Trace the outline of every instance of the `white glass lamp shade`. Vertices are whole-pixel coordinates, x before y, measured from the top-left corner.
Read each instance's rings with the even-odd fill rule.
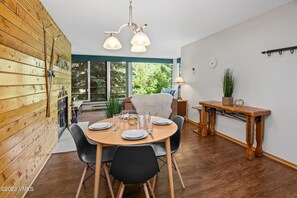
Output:
[[[146,52],[147,51],[145,46],[137,45],[133,45],[131,48],[131,52],[139,53],[144,52]]]
[[[146,34],[142,31],[140,31],[136,33],[133,37],[131,41],[132,46],[133,45],[142,46],[146,46],[150,45],[150,40]]]
[[[174,81],[174,83],[179,84],[185,84],[185,82],[182,77],[177,77]]]
[[[120,42],[115,36],[111,35],[106,39],[106,41],[104,43],[103,47],[106,49],[113,50],[117,50],[122,48],[122,46]]]

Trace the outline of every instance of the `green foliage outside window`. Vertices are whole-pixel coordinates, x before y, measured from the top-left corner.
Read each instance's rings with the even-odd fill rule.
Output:
[[[74,99],[75,100],[87,100],[88,98],[88,85],[87,66],[87,61],[78,61],[72,63],[72,71],[71,69],[72,75],[71,81],[72,87],[72,96]]]
[[[132,90],[133,94],[143,94],[160,93],[160,92],[162,88],[163,87],[167,88],[172,86],[172,64],[152,63],[133,63],[132,68]]]
[[[111,62],[110,67],[110,85],[111,89],[110,94],[111,97],[124,98],[126,97],[126,90],[127,86],[126,79],[126,62]]]
[[[101,62],[91,61],[90,72],[90,89],[91,101],[106,101],[107,97],[107,69],[106,62]]]

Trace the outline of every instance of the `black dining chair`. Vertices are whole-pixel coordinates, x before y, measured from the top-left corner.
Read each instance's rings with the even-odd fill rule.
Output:
[[[113,160],[110,170],[110,174],[117,180],[121,181],[117,196],[118,197],[122,197],[124,192],[125,186],[127,184],[137,184],[142,183],[143,185],[146,197],[148,198],[150,197],[148,189],[153,197],[155,197],[151,186],[148,180],[152,178],[159,172],[159,168],[155,154],[153,149],[151,145],[135,145],[133,146],[120,146],[116,149]]]
[[[178,128],[176,133],[170,137],[171,149],[171,156],[173,163],[173,169],[177,171],[177,172],[183,188],[185,189],[185,185],[184,183],[179,169],[175,158],[173,154],[178,151],[179,148],[181,143],[181,139],[182,131],[184,123],[184,118],[178,115],[171,120],[177,124]],[[166,163],[166,159],[167,158],[163,159],[166,155],[166,150],[165,143],[163,142],[157,142],[151,144],[155,152],[156,156],[159,160],[160,158],[164,163],[161,167]],[[155,179],[153,182],[153,188],[154,190],[155,183]]]
[[[85,165],[81,179],[79,185],[76,195],[76,198],[78,197],[83,183],[91,177],[89,175],[89,177],[85,179],[85,177],[86,173],[89,169],[94,171],[92,168],[96,161],[96,145],[93,145],[88,142],[82,129],[75,123],[74,123],[69,126],[69,130],[75,142],[77,150],[77,153],[80,160],[85,163]],[[106,164],[112,161],[113,157],[116,147],[104,147],[102,151],[102,158],[101,162],[105,175],[108,185],[112,198],[114,198],[114,195],[109,175]]]

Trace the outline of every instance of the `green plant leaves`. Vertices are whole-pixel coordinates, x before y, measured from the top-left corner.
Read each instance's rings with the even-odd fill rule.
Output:
[[[120,100],[117,98],[110,98],[106,103],[107,108],[106,109],[105,111],[107,119],[108,118],[112,118],[113,116],[114,115],[120,113],[121,109],[121,107]]]
[[[224,71],[223,84],[223,91],[224,97],[232,97],[235,85],[235,79],[233,75],[233,71],[229,68],[228,68]]]

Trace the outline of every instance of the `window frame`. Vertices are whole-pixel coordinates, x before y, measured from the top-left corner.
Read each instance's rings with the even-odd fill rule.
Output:
[[[148,58],[126,57],[122,57],[102,56],[80,55],[72,55],[72,61],[75,62],[81,62],[86,61],[87,63],[87,90],[86,88],[88,95],[87,100],[83,100],[81,101],[96,102],[103,102],[99,100],[91,100],[91,65],[91,61],[101,62],[105,62],[107,68],[106,71],[106,95],[107,93],[106,99],[107,101],[110,97],[111,93],[111,84],[110,86],[111,75],[110,64],[113,62],[126,62],[126,70],[125,68],[126,76],[126,97],[132,95],[132,64],[133,62],[156,63],[168,63],[172,64],[172,82],[179,74],[180,69],[179,66],[181,61],[180,57],[179,59],[172,59],[152,58]],[[71,87],[72,85],[72,80],[71,82]]]

